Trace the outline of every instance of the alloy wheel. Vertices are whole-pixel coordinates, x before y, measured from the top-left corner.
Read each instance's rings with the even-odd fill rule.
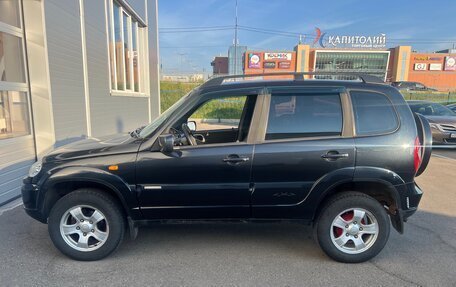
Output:
[[[333,221],[330,228],[330,232],[332,243],[341,251],[348,254],[359,254],[369,249],[375,242],[379,233],[379,225],[377,220],[371,212],[361,208],[354,208],[345,210],[337,215]]]
[[[64,213],[60,222],[60,233],[65,242],[72,248],[79,251],[93,251],[104,245],[109,235],[109,225],[104,214],[99,210],[91,206],[83,205],[79,205],[71,208]]]

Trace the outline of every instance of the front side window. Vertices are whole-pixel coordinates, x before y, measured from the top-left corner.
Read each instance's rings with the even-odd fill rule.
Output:
[[[246,142],[248,135],[255,107],[256,99],[257,95],[246,95],[232,96],[228,95],[226,96],[217,96],[207,100],[194,106],[184,115],[173,123],[169,131],[175,135],[175,143],[178,145],[189,145],[189,141],[182,141],[182,134],[185,133],[185,124],[190,129],[192,137],[195,138],[197,146],[202,146],[210,144],[220,144],[240,142]]]
[[[337,136],[342,134],[342,124],[343,120],[341,103],[339,94],[323,94],[319,95],[303,94],[272,94],[271,99],[266,136],[266,140],[284,139],[310,137],[331,136]]]
[[[398,126],[398,120],[397,115],[390,101],[384,95],[377,93],[362,91],[350,91],[351,99],[353,104],[356,129],[356,135],[367,135],[388,133],[394,131]]]
[[[205,103],[201,106],[190,116],[189,121],[196,121],[196,131],[211,131],[216,130],[237,129],[239,126],[247,96],[240,96],[238,97],[230,97],[211,100]]]
[[[114,0],[107,0],[108,17],[107,21],[108,25],[108,48],[110,64],[111,78],[111,89],[115,92],[129,92],[123,94],[145,94],[144,85],[140,83],[144,78],[144,71],[138,63],[145,62],[144,53],[141,51],[144,43],[143,34],[144,27],[141,27],[137,19],[131,16],[119,3]]]

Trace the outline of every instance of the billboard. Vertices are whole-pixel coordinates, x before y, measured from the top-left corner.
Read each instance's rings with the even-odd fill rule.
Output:
[[[425,63],[415,63],[414,66],[414,70],[423,71],[427,70],[427,64]]]
[[[286,60],[291,61],[292,59],[292,53],[282,52],[273,52],[269,53],[264,53],[264,60]]]
[[[430,63],[429,66],[429,70],[434,71],[438,71],[442,70],[442,64],[440,63]]]
[[[261,58],[259,53],[249,53],[248,56],[248,68],[252,68],[256,69],[260,68],[260,64]]]
[[[456,71],[456,56],[447,56],[445,57],[445,61],[444,70],[447,71]]]
[[[290,69],[291,65],[291,62],[287,61],[282,61],[278,63],[278,68],[281,69]]]

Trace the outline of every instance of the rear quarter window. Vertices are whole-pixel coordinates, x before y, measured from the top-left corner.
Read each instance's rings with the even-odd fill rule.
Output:
[[[399,124],[396,112],[390,100],[384,95],[379,93],[364,91],[351,91],[350,94],[354,112],[356,130],[356,134],[361,136],[368,135],[375,135],[388,133],[396,130]]]

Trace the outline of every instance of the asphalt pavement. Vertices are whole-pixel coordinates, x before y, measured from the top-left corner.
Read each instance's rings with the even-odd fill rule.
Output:
[[[435,156],[443,158],[447,158],[454,159],[456,160],[456,146],[454,146],[450,148],[433,148],[432,154]]]
[[[401,235],[392,230],[390,238],[384,250],[373,260],[360,264],[340,264],[326,257],[312,239],[310,228],[297,224],[259,224],[225,223],[177,225],[160,225],[141,229],[137,241],[126,240],[115,254],[99,262],[79,262],[68,259],[55,249],[47,233],[47,226],[35,221],[26,215],[21,206],[10,205],[10,209],[0,211],[0,286],[122,286],[126,285],[139,286],[354,286],[456,286],[456,159],[433,157],[427,171],[417,181],[425,192],[419,210],[405,225],[405,234]]]

